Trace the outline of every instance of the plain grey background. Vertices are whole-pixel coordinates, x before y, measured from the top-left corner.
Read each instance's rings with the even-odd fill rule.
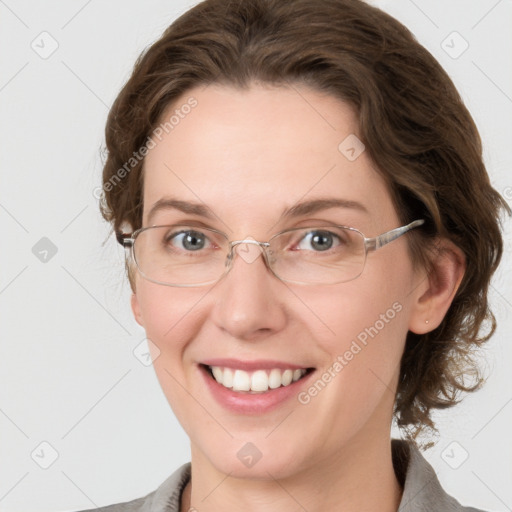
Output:
[[[0,510],[9,512],[78,510],[133,499],[152,491],[180,465],[189,460],[188,439],[172,414],[151,367],[144,364],[145,334],[130,316],[129,287],[123,273],[123,254],[100,217],[94,190],[100,183],[103,131],[108,109],[127,77],[138,54],[156,39],[173,20],[196,1],[51,0],[47,2],[0,0],[0,127],[1,155],[0,220],[2,228],[0,287],[1,322],[0,393]],[[445,67],[459,89],[480,130],[484,144],[485,158],[493,184],[512,204],[512,30],[512,2],[508,0],[377,0],[373,2],[402,21]],[[490,377],[486,386],[454,409],[437,415],[440,432],[436,447],[425,453],[446,490],[463,503],[495,511],[512,510],[512,442],[509,431],[512,420],[512,332],[511,223],[506,221],[506,255],[489,293],[500,326],[486,350],[484,364]]]

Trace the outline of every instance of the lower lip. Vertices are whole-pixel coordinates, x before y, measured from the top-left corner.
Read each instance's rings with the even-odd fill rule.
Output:
[[[213,396],[220,405],[234,412],[241,414],[261,414],[272,411],[291,398],[296,396],[305,383],[311,376],[315,372],[311,372],[299,380],[294,382],[287,386],[283,386],[260,393],[236,392],[221,385],[212,377],[204,366],[199,366],[200,373],[202,374],[209,389]]]

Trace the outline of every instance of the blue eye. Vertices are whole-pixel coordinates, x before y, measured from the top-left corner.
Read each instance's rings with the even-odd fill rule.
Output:
[[[333,233],[329,231],[321,230],[317,230],[313,231],[306,233],[297,246],[298,249],[305,250],[313,250],[319,252],[326,251],[332,248],[335,243],[340,241],[340,237]]]
[[[191,230],[187,230],[176,233],[172,233],[166,236],[166,241],[179,249],[184,249],[187,251],[198,251],[207,247],[209,247],[210,242],[209,241],[205,234],[199,231]]]

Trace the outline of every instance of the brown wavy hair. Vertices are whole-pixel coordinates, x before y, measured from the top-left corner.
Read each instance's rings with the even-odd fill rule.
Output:
[[[100,206],[103,217],[111,223],[118,236],[125,222],[134,230],[141,227],[143,207],[143,159],[133,160],[134,152],[140,152],[170,105],[195,85],[217,83],[245,89],[255,82],[282,85],[301,83],[351,104],[358,114],[360,135],[373,162],[387,182],[400,220],[405,224],[417,218],[427,219],[424,226],[411,232],[408,240],[413,262],[428,267],[432,253],[427,251],[439,236],[448,238],[464,251],[468,270],[444,319],[438,328],[420,336],[409,331],[402,360],[394,411],[398,426],[414,437],[425,430],[436,431],[430,412],[455,405],[461,392],[475,391],[483,381],[474,350],[491,337],[497,325],[487,301],[489,282],[501,259],[503,248],[499,216],[502,209],[511,214],[510,208],[490,183],[482,158],[481,140],[473,120],[447,73],[403,25],[382,11],[359,0],[205,0],[181,16],[137,60],[133,72],[111,108],[106,127],[107,158],[103,169],[103,195]]]

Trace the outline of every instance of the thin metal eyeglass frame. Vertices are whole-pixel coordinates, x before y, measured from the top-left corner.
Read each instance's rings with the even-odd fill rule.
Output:
[[[217,233],[225,237],[229,245],[225,261],[230,263],[226,265],[226,269],[217,279],[205,283],[189,284],[174,284],[157,281],[146,276],[140,268],[134,253],[134,247],[137,236],[142,232],[152,228],[167,227],[171,227],[174,225],[159,225],[144,227],[139,229],[132,233],[126,234],[119,231],[116,234],[116,239],[125,249],[130,250],[130,255],[142,277],[151,282],[165,286],[182,287],[199,287],[213,284],[219,281],[228,273],[231,268],[234,254],[233,248],[242,243],[257,245],[263,249],[264,259],[268,268],[276,278],[284,282],[307,285],[332,284],[338,284],[351,281],[355,279],[361,275],[365,267],[368,252],[375,251],[397,239],[409,231],[425,223],[424,219],[418,219],[406,225],[398,227],[386,232],[371,238],[367,238],[362,232],[355,228],[343,225],[333,226],[318,226],[294,228],[284,230],[272,236],[268,242],[261,242],[247,239],[243,240],[229,241],[227,235],[220,231],[210,228],[201,228],[203,229]],[[352,278],[345,280],[332,283],[316,283],[296,281],[284,279],[275,273],[270,262],[267,250],[272,239],[284,233],[300,229],[319,229],[329,227],[334,227],[346,229],[356,232],[363,237],[365,251],[363,264],[360,273]]]

